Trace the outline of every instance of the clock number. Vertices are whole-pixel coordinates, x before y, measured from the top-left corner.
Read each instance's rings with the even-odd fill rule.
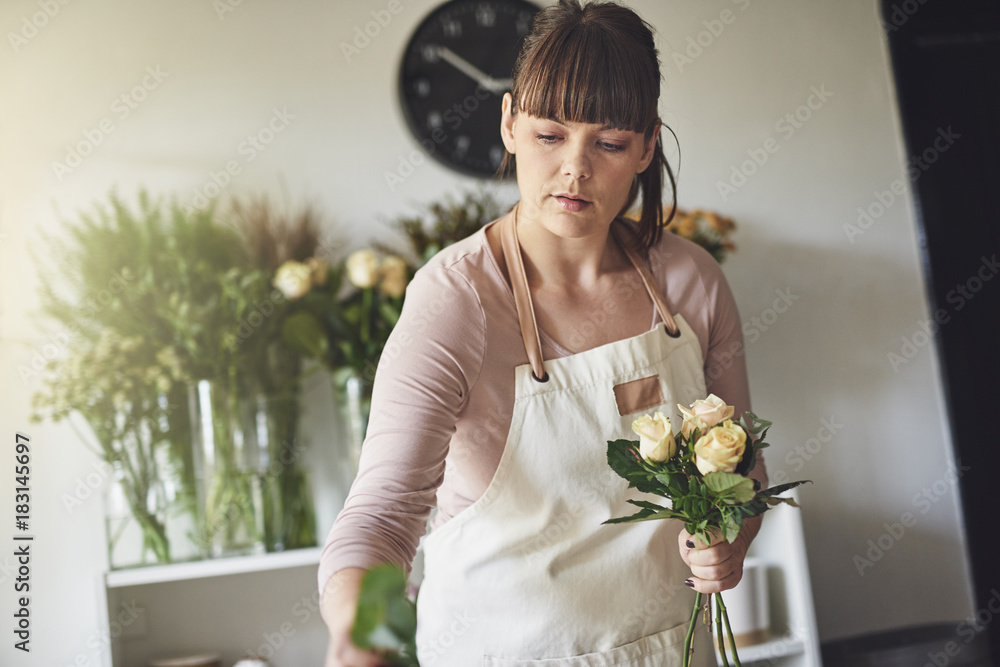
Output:
[[[429,127],[433,129],[438,128],[442,126],[443,119],[442,115],[440,111],[430,111],[427,116],[427,123]]]
[[[439,55],[438,47],[435,45],[425,45],[421,47],[421,53],[424,61],[430,63],[434,63],[438,61]]]
[[[414,83],[414,90],[418,96],[426,98],[430,94],[431,90],[431,84],[426,78],[417,79]]]
[[[479,25],[485,27],[493,27],[496,19],[496,14],[494,8],[487,6],[482,6],[476,10],[476,20]]]
[[[455,145],[454,155],[460,158],[466,155],[471,144],[471,139],[466,135],[461,135],[456,138]]]
[[[454,38],[460,37],[462,33],[461,24],[459,21],[452,19],[442,19],[442,26],[444,33],[447,37]]]

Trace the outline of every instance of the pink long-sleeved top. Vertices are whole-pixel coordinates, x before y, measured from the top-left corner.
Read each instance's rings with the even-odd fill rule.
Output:
[[[495,222],[442,251],[418,271],[408,287],[403,312],[387,343],[376,372],[369,425],[356,480],[326,540],[318,572],[320,592],[334,573],[346,567],[368,568],[387,561],[409,569],[433,508],[438,508],[430,529],[442,524],[480,498],[494,475],[507,439],[514,403],[514,367],[528,363],[517,319],[513,294],[489,245],[484,230]],[[664,233],[660,242],[649,251],[649,265],[672,313],[682,315],[697,335],[704,361],[707,389],[735,407],[737,416],[750,407],[740,318],[732,294],[719,265],[703,248],[671,233]],[[609,300],[589,318],[595,328],[614,316],[636,289],[646,293],[636,271],[616,287],[621,300]],[[540,335],[545,360],[573,354],[541,330]],[[661,321],[656,311],[651,328]],[[562,342],[574,348],[574,339]]]

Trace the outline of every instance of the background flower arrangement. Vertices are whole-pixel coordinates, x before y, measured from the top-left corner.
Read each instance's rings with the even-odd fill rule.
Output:
[[[69,337],[68,353],[46,367],[41,390],[33,398],[33,420],[67,420],[73,412],[83,417],[96,440],[95,452],[114,467],[118,497],[127,499],[129,518],[140,527],[142,544],[125,560],[116,552],[119,529],[109,530],[109,558],[113,567],[222,555],[254,549],[280,550],[316,544],[316,532],[308,481],[297,459],[303,449],[297,437],[301,383],[309,373],[324,369],[331,373],[342,398],[354,386],[347,416],[359,448],[363,439],[375,369],[387,339],[400,314],[406,286],[416,270],[440,248],[467,236],[502,212],[492,197],[482,191],[428,206],[429,220],[416,216],[395,221],[410,246],[402,253],[380,245],[341,259],[334,251],[341,243],[320,240],[317,214],[308,207],[292,215],[278,212],[262,198],[234,202],[228,210],[189,211],[140,192],[135,211],[114,194],[67,224],[66,242],[45,237],[41,297],[43,314]],[[303,360],[319,362],[304,372]]]
[[[275,284],[294,305],[295,311],[286,318],[281,330],[284,339],[302,354],[318,361],[332,373],[335,390],[341,403],[342,415],[349,429],[351,455],[356,465],[366,432],[376,368],[388,338],[402,311],[406,287],[417,270],[442,248],[466,237],[502,214],[501,206],[487,190],[468,191],[458,200],[448,197],[425,207],[421,215],[403,217],[389,223],[403,233],[408,247],[402,251],[383,244],[353,252],[344,262],[328,267],[321,263],[287,262],[277,269]]]
[[[666,229],[703,247],[721,264],[726,258],[728,253],[736,251],[736,245],[732,242],[731,237],[736,228],[735,222],[731,219],[709,210],[701,209],[688,210],[677,208],[671,220]],[[640,211],[636,209],[626,214],[630,219],[638,220]],[[664,220],[670,214],[664,211]]]
[[[273,550],[315,544],[315,528],[307,485],[295,461],[296,396],[300,379],[298,354],[275,345],[275,319],[261,316],[262,307],[273,315],[282,305],[281,293],[271,287],[271,274],[256,264],[248,242],[235,226],[222,224],[214,210],[188,212],[140,193],[138,211],[132,212],[116,194],[69,226],[67,242],[46,241],[53,268],[42,274],[41,297],[43,313],[70,335],[68,354],[47,367],[42,390],[33,397],[33,419],[65,420],[74,412],[82,416],[93,431],[101,457],[121,470],[121,489],[142,529],[144,543],[138,561],[123,563],[115,558],[114,534],[109,535],[112,567],[217,555],[237,535]],[[282,404],[261,406],[269,440],[256,439],[258,461],[250,461],[248,412],[256,419],[259,400]],[[211,440],[212,474],[205,471],[205,452],[191,445],[200,438]],[[186,515],[185,531],[170,537],[165,521]],[[199,422],[196,407],[212,406],[211,428]],[[285,504],[265,503],[262,494],[285,495]],[[198,402],[208,387],[211,400]],[[98,304],[95,294],[110,295]]]

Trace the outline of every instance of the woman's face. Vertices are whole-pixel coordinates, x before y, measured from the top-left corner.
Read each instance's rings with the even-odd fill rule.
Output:
[[[516,156],[517,180],[521,196],[520,215],[542,224],[552,233],[571,238],[579,238],[607,228],[626,202],[634,177],[649,165],[654,151],[658,128],[647,142],[642,134],[625,130],[606,128],[596,124],[557,121],[533,116],[522,112],[515,116],[510,114],[512,97],[508,92],[503,99],[502,137],[508,151]]]

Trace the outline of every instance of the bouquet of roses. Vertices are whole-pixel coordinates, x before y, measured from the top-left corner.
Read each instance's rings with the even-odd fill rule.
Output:
[[[629,487],[666,498],[670,501],[669,507],[638,499],[626,501],[641,509],[631,516],[610,519],[604,523],[620,523],[662,519],[678,519],[684,522],[684,528],[703,544],[709,544],[711,531],[721,535],[730,543],[734,542],[745,519],[755,517],[781,503],[797,506],[794,500],[776,496],[805,482],[797,481],[761,490],[759,482],[746,476],[755,468],[757,451],[768,446],[764,439],[771,424],[748,411],[738,425],[733,422],[734,409],[715,395],[696,401],[690,407],[678,406],[684,418],[680,432],[672,432],[670,421],[660,412],[638,418],[632,425],[639,441],[619,440],[608,442],[607,462],[617,474],[629,482]],[[736,667],[740,666],[722,594],[716,593],[716,633],[724,665],[729,666],[723,633],[724,622]],[[702,603],[702,593],[697,592],[685,641],[684,666],[689,666],[697,612]]]

